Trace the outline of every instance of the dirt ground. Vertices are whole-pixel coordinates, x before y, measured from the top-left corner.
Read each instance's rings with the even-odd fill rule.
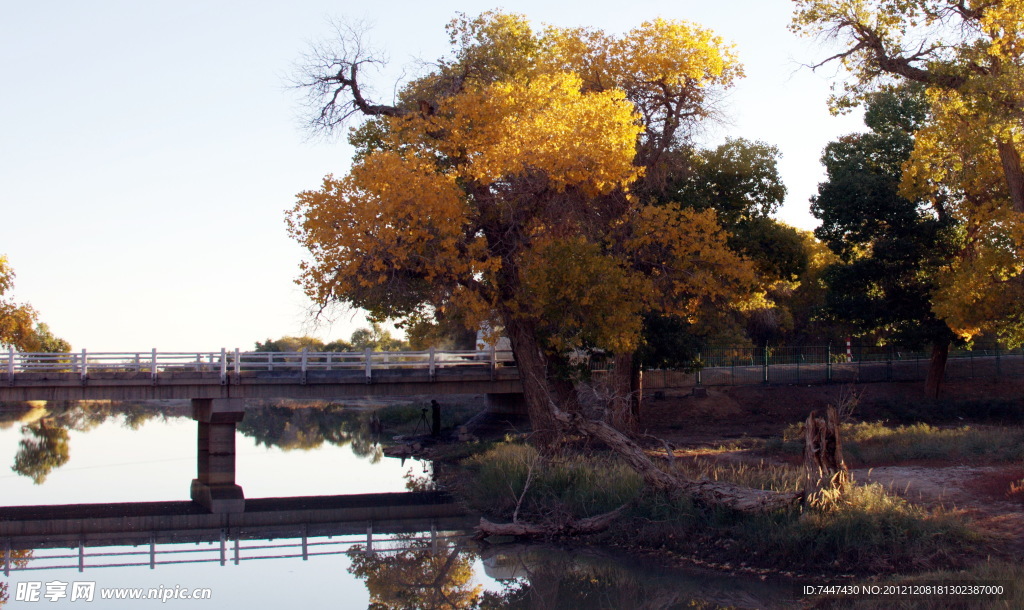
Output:
[[[859,402],[854,412],[854,419],[869,421],[885,418],[894,403],[922,403],[922,383],[881,383],[856,386],[745,386],[708,388],[706,397],[668,390],[657,396],[646,396],[641,420],[649,433],[664,438],[689,455],[747,438],[768,438],[781,436],[784,427],[803,421],[812,410],[825,408],[853,390],[859,393]],[[1011,485],[1024,479],[1024,464],[964,464],[949,460],[933,460],[928,463],[898,464],[872,468],[855,468],[852,472],[855,481],[867,483],[876,481],[914,503],[930,507],[940,506],[966,512],[982,528],[1009,544],[1011,554],[1024,557],[1024,491],[1011,492]],[[948,401],[989,400],[1024,400],[1024,380],[1006,379],[997,382],[964,380],[946,383],[941,398]],[[716,459],[739,460],[760,460],[765,456],[740,450],[714,454]],[[971,423],[968,416],[962,423]]]
[[[708,387],[706,396],[694,396],[688,391],[666,390],[659,394],[648,392],[644,400],[641,416],[642,425],[652,434],[657,434],[680,446],[707,444],[749,437],[766,438],[780,435],[786,426],[804,421],[812,410],[822,409],[852,392],[857,392],[859,403],[854,412],[854,418],[868,421],[886,418],[885,406],[900,402],[914,403],[923,401],[923,384],[918,382],[847,385],[728,386]],[[959,380],[945,383],[940,399],[949,401],[995,399],[1024,400],[1024,379],[1004,379],[996,381]]]

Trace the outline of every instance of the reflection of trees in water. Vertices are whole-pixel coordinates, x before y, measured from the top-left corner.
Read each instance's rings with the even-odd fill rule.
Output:
[[[438,541],[436,551],[431,541],[413,540],[409,537],[400,537],[385,544],[404,548],[400,550],[388,550],[367,554],[363,545],[355,545],[348,552],[351,562],[348,572],[365,581],[370,597],[370,610],[452,609],[477,608],[483,591],[482,585],[472,583],[474,555],[465,549],[464,545]]]
[[[478,552],[467,550],[462,544],[440,543],[435,553],[431,541],[402,537],[389,544],[404,550],[390,550],[375,542],[376,553],[366,554],[364,545],[356,545],[348,552],[352,562],[348,572],[365,581],[370,597],[370,610],[443,609],[463,608],[481,610],[515,609],[550,610],[569,608],[606,609],[659,609],[753,607],[781,605],[784,600],[760,582],[659,568],[593,549],[566,549],[537,545],[509,545],[487,546]],[[473,563],[481,556],[489,575],[504,583],[500,591],[484,591],[481,585],[473,584]]]
[[[68,432],[66,428],[52,424],[48,424],[46,418],[22,428],[23,437],[19,443],[19,447],[14,460],[13,471],[20,475],[32,478],[33,482],[38,485],[43,483],[50,472],[66,463],[69,459]]]
[[[10,550],[10,563],[12,568],[19,569],[25,568],[32,557],[33,552],[30,548],[25,550]],[[0,582],[0,609],[9,601],[9,582]]]
[[[166,408],[158,405],[110,402],[106,403],[80,403],[48,404],[45,410],[45,416],[36,421],[22,427],[22,436],[12,469],[16,474],[32,478],[35,484],[42,484],[51,472],[69,461],[69,430],[85,432],[113,418],[120,418],[125,427],[136,430],[146,422],[156,418],[167,419]]]
[[[776,605],[768,601],[775,595],[761,583],[741,578],[710,577],[706,574],[654,568],[591,549],[558,549],[538,545],[488,546],[481,553],[489,574],[504,582],[504,590],[484,593],[479,607],[491,609],[521,609],[542,610],[568,608],[618,609],[623,608],[647,609],[757,607]]]
[[[238,425],[238,429],[243,435],[254,438],[257,444],[286,450],[299,449],[313,449],[327,443],[341,447],[348,445],[356,456],[370,459],[371,463],[377,463],[383,456],[378,436],[371,431],[372,413],[348,409],[338,406],[296,408],[269,406],[256,409],[247,409],[245,417]]]

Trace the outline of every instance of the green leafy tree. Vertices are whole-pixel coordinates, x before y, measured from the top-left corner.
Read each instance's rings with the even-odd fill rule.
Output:
[[[350,344],[354,350],[361,350],[370,349],[374,351],[400,351],[409,349],[408,343],[401,339],[394,337],[390,331],[382,327],[380,323],[376,322],[371,322],[370,328],[360,328],[355,330],[350,337]]]
[[[914,148],[914,133],[925,123],[929,107],[921,86],[890,89],[871,95],[864,120],[871,131],[849,135],[827,145],[823,158],[828,180],[820,185],[818,195],[812,199],[812,213],[823,222],[815,232],[842,260],[826,269],[824,278],[829,290],[823,315],[849,325],[857,335],[875,337],[877,341],[919,349],[926,345],[932,345],[932,360],[926,384],[927,392],[934,397],[939,391],[950,343],[956,336],[932,310],[932,295],[935,290],[935,273],[952,254],[952,234],[949,217],[944,208],[905,198],[900,193],[903,168]]]
[[[310,336],[295,337],[291,336],[285,336],[275,340],[267,339],[264,343],[256,342],[255,347],[256,351],[263,352],[296,352],[304,350],[309,351],[324,351],[325,346],[322,341]]]
[[[52,353],[66,353],[71,351],[71,344],[67,341],[53,334],[49,327],[46,323],[38,323],[35,328],[35,345],[33,351]]]
[[[809,255],[805,238],[799,231],[772,218],[785,198],[786,189],[778,172],[779,149],[765,143],[736,138],[713,148],[703,149],[682,146],[672,150],[661,167],[665,188],[652,194],[661,201],[679,201],[696,210],[713,210],[728,233],[727,244],[731,250],[754,263],[759,283],[767,298],[760,305],[742,313],[713,307],[704,309],[695,320],[651,312],[645,315],[644,345],[638,353],[638,359],[645,366],[687,367],[702,345],[743,343],[749,339],[758,344],[779,342],[793,330],[793,316],[784,302],[799,284],[799,278],[807,271]]]

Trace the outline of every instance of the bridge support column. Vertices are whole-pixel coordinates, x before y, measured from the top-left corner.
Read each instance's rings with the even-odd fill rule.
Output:
[[[236,424],[244,418],[244,399],[228,398],[224,399],[192,399],[192,415],[198,425],[197,448],[197,478],[191,482],[191,499],[214,513],[230,513],[243,512],[245,504],[243,490],[235,481],[236,450],[235,445]]]
[[[520,415],[528,415],[528,409],[526,403],[525,397],[523,393],[488,393],[486,396],[486,407],[488,412],[499,414]]]

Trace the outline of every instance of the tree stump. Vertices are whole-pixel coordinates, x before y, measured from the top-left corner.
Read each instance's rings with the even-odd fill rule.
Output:
[[[812,411],[806,420],[804,435],[805,444],[804,453],[805,477],[804,495],[805,501],[816,502],[822,499],[827,495],[841,495],[849,482],[849,473],[843,457],[840,433],[840,424],[836,409],[829,405],[823,418],[818,411]]]

